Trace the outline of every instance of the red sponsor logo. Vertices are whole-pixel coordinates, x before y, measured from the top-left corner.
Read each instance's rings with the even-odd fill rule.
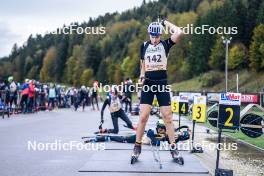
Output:
[[[245,94],[241,96],[241,102],[244,103],[258,103],[258,95],[249,95]]]
[[[227,98],[230,100],[235,100],[233,101],[238,100],[239,100],[240,96],[236,94],[232,93],[228,93],[230,94],[227,94]]]

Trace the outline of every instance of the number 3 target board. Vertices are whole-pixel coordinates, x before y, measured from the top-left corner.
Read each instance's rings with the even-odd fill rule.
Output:
[[[196,121],[197,122],[204,123],[206,120],[206,96],[194,96],[193,106],[192,113],[193,111],[192,115],[192,119]]]
[[[240,112],[241,98],[241,94],[239,93],[221,93],[219,99],[219,105],[218,128],[225,129],[230,129],[235,130],[239,129]]]

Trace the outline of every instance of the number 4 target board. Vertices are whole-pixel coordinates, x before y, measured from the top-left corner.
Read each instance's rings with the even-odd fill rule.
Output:
[[[188,106],[188,96],[186,96],[180,95],[179,98],[179,114],[184,115],[188,114],[189,107]]]
[[[239,129],[240,112],[241,98],[241,94],[239,93],[221,93],[220,96],[219,101],[219,105],[218,128],[225,129],[230,129],[235,130]]]
[[[196,121],[197,122],[204,123],[206,120],[206,96],[194,96],[193,106],[192,113],[193,111],[192,115],[192,119]]]

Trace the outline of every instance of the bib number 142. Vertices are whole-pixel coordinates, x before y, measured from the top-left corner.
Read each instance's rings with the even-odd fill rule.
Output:
[[[161,62],[161,55],[159,54],[157,55],[153,55],[151,59],[151,56],[147,56],[148,61],[151,62]]]

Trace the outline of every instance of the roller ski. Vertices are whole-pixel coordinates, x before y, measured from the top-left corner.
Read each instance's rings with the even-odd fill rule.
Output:
[[[179,153],[176,147],[175,149],[171,149],[170,152],[172,156],[173,161],[178,164],[180,165],[184,165],[184,159],[183,158]]]
[[[162,169],[162,165],[160,156],[159,151],[159,149],[156,143],[155,150],[153,145],[151,141],[150,145],[151,143],[151,150],[153,155],[154,161],[158,163],[159,164],[159,168]]]
[[[83,142],[86,144],[87,143],[93,143],[97,142],[96,138],[95,137],[93,138],[89,138]]]
[[[138,160],[138,158],[141,152],[141,145],[135,145],[133,151],[131,158],[131,164],[135,164]]]

